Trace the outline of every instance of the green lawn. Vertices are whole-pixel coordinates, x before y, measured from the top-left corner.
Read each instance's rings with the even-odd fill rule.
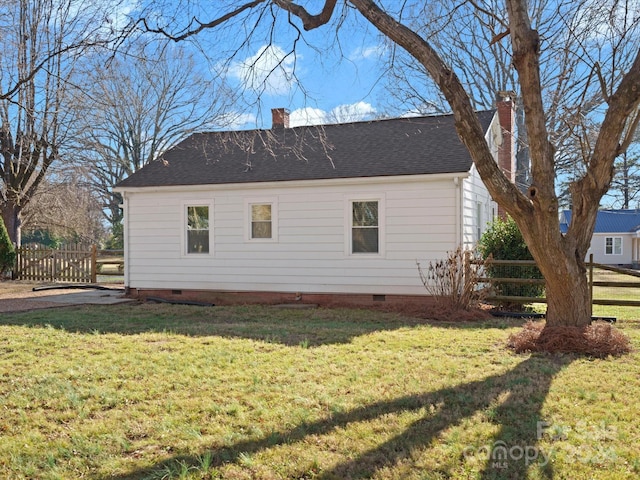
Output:
[[[392,314],[355,310],[283,310],[266,307],[211,308],[161,305],[124,305],[67,308],[1,316],[0,324],[0,478],[75,479],[183,478],[188,479],[313,479],[377,478],[382,479],[510,478],[625,479],[640,475],[638,404],[640,392],[640,320],[619,321],[617,326],[630,336],[637,351],[625,357],[597,360],[564,356],[516,355],[505,349],[505,339],[522,324],[498,319],[479,324],[429,323]]]

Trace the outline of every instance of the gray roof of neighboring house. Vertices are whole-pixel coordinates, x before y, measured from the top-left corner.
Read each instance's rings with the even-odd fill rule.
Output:
[[[161,186],[217,184],[365,177],[468,172],[472,164],[471,157],[457,135],[452,115],[402,118],[330,125],[226,132],[195,133],[166,152],[160,159],[151,163],[118,184],[118,188]],[[482,111],[477,114],[484,130],[488,129],[496,111]]]
[[[594,233],[632,233],[640,230],[640,210],[601,210],[597,212],[596,223]],[[571,220],[571,210],[563,210],[564,220],[561,224],[561,231],[565,233]]]

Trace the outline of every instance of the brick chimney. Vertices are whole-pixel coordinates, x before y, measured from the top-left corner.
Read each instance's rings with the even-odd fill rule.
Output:
[[[514,132],[515,116],[515,105],[513,100],[514,92],[498,92],[498,96],[496,104],[497,112],[502,135],[502,143],[499,148],[498,153],[498,163],[504,173],[511,181],[515,183],[515,173],[516,168],[515,161],[515,136]]]
[[[283,128],[289,128],[289,111],[284,108],[271,108],[272,118],[272,129]]]
[[[516,164],[515,153],[516,151],[514,125],[515,125],[515,92],[501,91],[497,95],[496,105],[502,136],[502,142],[498,149],[498,164],[505,175],[509,180],[515,184],[516,176]],[[498,211],[498,215],[502,218],[506,218],[506,212],[503,208],[499,206]]]

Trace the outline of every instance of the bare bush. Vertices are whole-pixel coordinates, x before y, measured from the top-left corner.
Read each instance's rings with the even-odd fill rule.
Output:
[[[420,278],[426,290],[433,298],[439,308],[450,311],[469,311],[478,308],[487,295],[487,289],[480,284],[481,273],[488,260],[483,260],[476,251],[464,250],[459,246],[455,251],[449,252],[446,259],[431,262],[424,270],[418,261],[417,264]]]

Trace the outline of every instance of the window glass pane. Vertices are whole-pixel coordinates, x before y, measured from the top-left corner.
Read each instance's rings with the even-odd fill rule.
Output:
[[[352,206],[353,216],[352,223],[354,227],[359,226],[378,227],[378,201],[369,201],[367,202],[353,202]]]
[[[621,255],[622,253],[622,238],[618,237],[614,238],[614,254],[617,255]]]
[[[362,228],[354,227],[352,230],[352,253],[379,253],[378,236],[378,228]]]
[[[209,253],[209,230],[188,230],[187,235],[188,249],[188,253]]]
[[[611,237],[607,237],[605,240],[605,254],[612,254],[613,252],[613,238]]]
[[[266,238],[272,238],[272,204],[253,204],[251,207],[251,239]]]
[[[209,207],[207,206],[187,206],[188,212],[188,229],[194,229],[199,230],[208,229],[209,217],[208,211]]]
[[[187,206],[187,253],[209,253],[209,206]]]
[[[271,204],[255,204],[251,205],[251,209],[252,221],[271,221]]]
[[[270,221],[268,222],[252,222],[251,229],[251,238],[272,238],[272,226]]]
[[[359,201],[357,202],[352,202],[352,253],[379,253],[378,205],[378,201]]]

